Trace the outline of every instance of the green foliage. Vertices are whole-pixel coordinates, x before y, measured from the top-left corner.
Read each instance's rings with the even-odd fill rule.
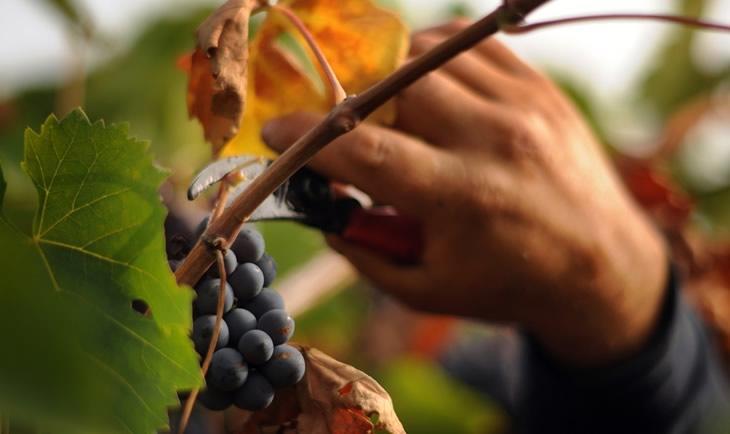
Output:
[[[75,26],[85,34],[90,35],[92,30],[89,22],[86,16],[72,0],[45,0],[45,3],[56,10],[65,18],[67,22],[73,26]]]
[[[312,257],[316,252],[324,248],[324,244],[321,233],[298,224],[280,221],[275,221],[271,222],[263,222],[256,225],[266,240],[267,252],[276,259],[279,275],[284,275]]]
[[[404,359],[391,364],[377,379],[390,394],[393,399],[395,409],[407,432],[416,432],[422,434],[477,434],[503,432],[504,416],[473,392],[448,378],[438,367],[426,361],[414,359]]]
[[[459,1],[448,4],[447,15],[452,18],[473,17],[475,14],[472,8],[468,3]]]
[[[157,191],[166,174],[153,164],[146,143],[127,137],[127,126],[92,124],[79,109],[60,122],[51,115],[38,133],[27,130],[23,167],[38,191],[39,203],[30,237],[0,222],[0,241],[6,258],[0,262],[3,285],[0,294],[0,340],[5,348],[0,363],[0,410],[23,423],[54,432],[121,432],[150,433],[167,425],[167,408],[178,404],[176,391],[196,387],[201,381],[196,354],[187,335],[190,327],[192,291],[178,287],[165,262],[163,224],[165,213]],[[152,313],[144,316],[131,308],[133,300],[144,300]]]
[[[726,187],[710,193],[706,193],[697,198],[697,206],[699,214],[709,226],[708,229],[716,236],[721,236],[726,237],[730,236],[730,186]]]
[[[641,100],[663,117],[667,116],[692,98],[709,91],[724,81],[730,79],[730,64],[722,71],[714,73],[706,72],[698,65],[693,56],[693,49],[696,38],[696,31],[690,28],[682,26],[672,26],[671,31],[663,44],[654,57],[653,65],[644,75],[639,93]],[[702,16],[706,2],[702,0],[683,0],[679,6],[679,13],[686,16]]]
[[[0,165],[0,214],[2,211],[2,206],[7,186],[2,168]]]

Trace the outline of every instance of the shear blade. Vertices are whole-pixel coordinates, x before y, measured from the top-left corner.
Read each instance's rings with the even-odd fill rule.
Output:
[[[219,182],[227,175],[237,169],[241,168],[242,174],[246,179],[250,179],[254,178],[264,171],[269,162],[261,157],[253,156],[244,155],[230,157],[213,162],[204,168],[193,180],[188,190],[187,195],[189,200],[194,200],[203,192],[213,185]]]
[[[277,192],[270,195],[257,207],[253,214],[249,217],[248,221],[275,220],[279,220],[283,219],[290,220],[303,220],[306,218],[305,214],[295,210],[286,199],[286,194],[280,192],[285,192],[288,187],[288,181],[278,189]],[[239,183],[231,193],[228,198],[227,207],[249,187],[254,177]]]

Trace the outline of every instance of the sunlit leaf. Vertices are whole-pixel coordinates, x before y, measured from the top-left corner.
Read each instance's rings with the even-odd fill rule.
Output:
[[[0,360],[0,412],[43,432],[121,432],[150,433],[167,426],[167,408],[178,404],[177,391],[195,387],[201,382],[197,358],[187,334],[191,323],[192,291],[178,287],[165,261],[163,223],[165,212],[157,191],[166,174],[153,164],[145,143],[128,137],[127,127],[90,122],[79,109],[61,121],[50,116],[39,132],[26,131],[24,169],[38,191],[38,207],[30,235],[21,234],[0,220],[0,244],[5,252],[0,265],[0,337],[5,349]],[[150,313],[143,316],[131,307],[135,300],[143,301]]]
[[[320,67],[311,62],[313,56],[303,39],[280,13],[270,12],[251,44],[247,107],[239,133],[224,149],[223,154],[251,153],[272,156],[271,151],[263,145],[259,136],[265,122],[275,117],[302,110],[324,112],[331,110],[332,100],[328,90],[322,83]],[[347,92],[351,94],[360,92],[387,76],[403,62],[408,48],[408,30],[401,20],[393,13],[379,7],[368,0],[292,0],[280,2],[296,13],[311,32]],[[394,113],[391,105],[375,113],[373,119],[387,122],[392,121]],[[317,74],[313,74],[312,68],[316,68]]]

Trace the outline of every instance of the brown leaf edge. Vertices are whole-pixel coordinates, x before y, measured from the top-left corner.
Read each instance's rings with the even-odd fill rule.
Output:
[[[191,58],[187,98],[189,115],[199,120],[203,126],[205,138],[213,145],[213,153],[217,154],[220,150],[238,131],[245,108],[247,83],[248,45],[249,23],[251,14],[264,5],[264,0],[228,0],[207,18],[197,29],[197,46]]]
[[[297,386],[288,389],[278,390],[276,398],[270,407],[263,411],[254,413],[238,410],[229,410],[226,414],[226,424],[228,432],[235,434],[264,433],[351,434],[406,434],[394,410],[392,401],[387,391],[369,376],[353,367],[338,361],[314,348],[295,345],[303,354],[307,369],[304,377]]]

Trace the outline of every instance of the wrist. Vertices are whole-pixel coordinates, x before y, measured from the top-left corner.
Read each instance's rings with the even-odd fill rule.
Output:
[[[637,220],[632,224],[626,219],[622,221],[623,230],[611,232],[611,237],[602,241],[602,254],[595,261],[596,276],[588,282],[584,281],[567,292],[573,295],[565,298],[550,318],[545,318],[530,329],[547,351],[560,361],[575,365],[601,365],[623,359],[639,351],[648,339],[656,325],[667,285],[668,267],[668,256],[666,246],[657,231],[637,212]]]

